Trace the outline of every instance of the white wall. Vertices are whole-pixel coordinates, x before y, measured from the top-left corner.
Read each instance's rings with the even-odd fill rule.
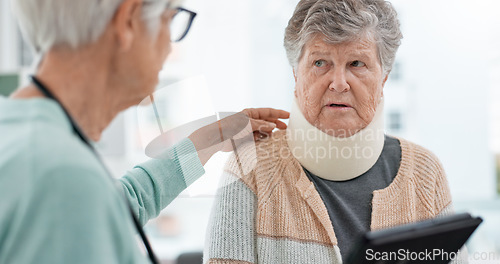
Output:
[[[495,19],[493,13],[487,10],[498,10],[498,2],[485,0],[481,1],[431,0],[408,1],[399,0],[394,2],[402,19],[404,38],[398,57],[403,62],[405,80],[414,95],[408,103],[415,107],[410,121],[412,128],[411,139],[430,149],[441,159],[449,178],[451,190],[455,200],[487,199],[495,196],[495,187],[493,157],[490,147],[489,131],[490,127],[490,92],[492,85],[489,78],[492,61],[492,51],[498,49],[489,43],[493,32],[500,32],[499,19]]]
[[[9,1],[5,0],[1,0],[0,3],[0,73],[10,73],[18,71],[19,64],[18,59],[18,42],[17,27],[16,23],[11,14]]]

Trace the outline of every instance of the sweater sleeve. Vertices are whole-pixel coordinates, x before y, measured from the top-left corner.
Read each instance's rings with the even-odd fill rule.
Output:
[[[130,202],[132,209],[142,225],[146,224],[148,220],[155,217],[185,189],[205,173],[196,151],[195,147],[189,139],[184,139],[170,149],[159,159],[153,159],[137,166],[120,179],[127,198]]]
[[[438,209],[436,217],[443,217],[455,214],[450,190],[447,178],[441,163],[439,161],[433,154],[432,156],[438,169],[437,170],[436,180],[435,187],[435,195],[434,200],[436,211]],[[456,264],[464,264],[468,263],[468,252],[466,246],[464,245],[457,254],[455,259],[449,263]]]
[[[226,170],[223,175],[222,186],[218,191],[216,197],[212,210],[207,231],[204,256],[204,263],[213,264],[238,264],[257,263],[255,222],[257,205],[255,195],[252,191],[245,183]]]
[[[456,256],[457,257],[450,262],[452,264],[464,264],[469,263],[468,260],[468,251],[466,246],[464,245],[459,251]],[[454,212],[453,204],[449,203],[437,216],[438,217],[442,217],[450,215],[452,215],[456,212]]]

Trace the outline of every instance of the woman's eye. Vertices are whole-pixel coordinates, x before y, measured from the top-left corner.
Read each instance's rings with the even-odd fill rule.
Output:
[[[314,64],[316,67],[320,67],[324,66],[324,61],[320,60],[318,60],[314,62]]]
[[[354,67],[362,67],[366,65],[366,64],[360,61],[356,60],[357,61],[354,61],[350,64]]]
[[[317,67],[321,67],[325,66],[326,62],[323,60],[318,60],[314,62],[314,65]]]

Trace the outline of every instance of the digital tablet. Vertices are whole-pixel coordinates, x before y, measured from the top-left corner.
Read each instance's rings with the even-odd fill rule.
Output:
[[[382,230],[368,232],[363,235],[356,246],[349,255],[347,263],[351,264],[364,263],[446,263],[459,257],[458,251],[465,243],[482,221],[480,217],[473,217],[467,213],[462,213],[449,216],[436,218],[404,225]]]

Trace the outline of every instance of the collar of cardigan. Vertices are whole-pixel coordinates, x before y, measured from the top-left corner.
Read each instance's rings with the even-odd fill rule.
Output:
[[[325,133],[309,123],[305,118],[298,105],[295,98],[292,106],[289,123],[287,131],[287,142],[290,148],[292,154],[299,162],[302,166],[315,175],[327,180],[338,181],[344,181],[353,179],[361,175],[372,168],[382,153],[385,139],[383,114],[384,102],[383,97],[377,107],[374,117],[369,125],[351,137],[343,138],[334,137]]]

